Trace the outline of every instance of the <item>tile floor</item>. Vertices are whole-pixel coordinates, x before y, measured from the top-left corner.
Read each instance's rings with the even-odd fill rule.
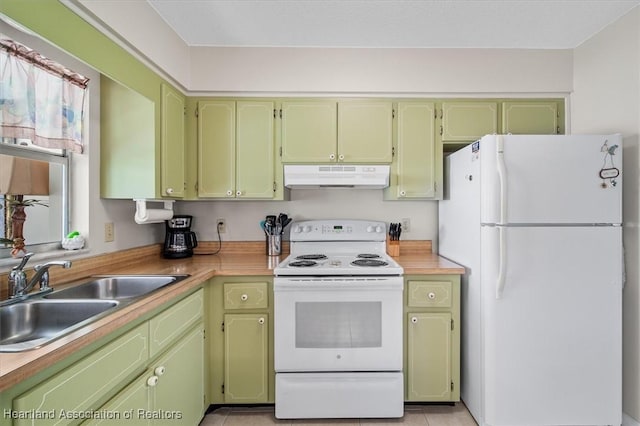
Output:
[[[274,406],[246,407],[225,407],[219,408],[207,414],[199,426],[243,426],[284,425],[321,425],[338,423],[345,426],[360,425],[375,425],[380,426],[402,424],[414,426],[476,426],[476,423],[462,402],[454,406],[444,405],[406,405],[404,418],[397,419],[355,419],[279,420],[274,417]]]

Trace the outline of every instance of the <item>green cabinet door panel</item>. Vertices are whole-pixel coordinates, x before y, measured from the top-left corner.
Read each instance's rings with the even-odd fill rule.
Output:
[[[390,185],[384,192],[386,199],[436,199],[440,194],[442,175],[442,149],[435,137],[435,104],[428,102],[397,102],[397,136],[395,154],[392,166],[392,175]]]
[[[201,325],[189,332],[166,353],[157,360],[141,375],[136,378],[132,383],[101,407],[97,412],[112,413],[112,418],[91,420],[87,425],[111,425],[115,426],[124,424],[141,425],[198,425],[205,412],[204,395],[204,344],[203,329]],[[154,418],[161,413],[166,413],[163,418]]]
[[[198,103],[198,197],[235,198],[236,137],[235,128],[235,101],[203,101]]]
[[[414,400],[421,401],[425,400],[434,401],[447,401],[451,399],[452,382],[451,347],[451,312],[441,313],[408,313],[407,369],[412,373],[408,375],[407,386],[407,398],[410,402]]]
[[[274,142],[274,102],[248,101],[237,101],[236,164],[236,198],[270,199],[274,198],[275,167],[274,158],[275,151]]]
[[[333,101],[307,100],[309,101],[286,101],[281,103],[281,135],[282,163],[323,163],[336,161],[337,157],[337,102]]]
[[[557,134],[562,132],[559,123],[559,110],[557,101],[511,101],[502,103],[502,133],[507,134]]]
[[[457,102],[442,102],[442,138],[443,142],[472,142],[487,134],[494,134],[498,132],[498,106],[497,102],[464,101]]]
[[[179,413],[180,419],[170,418],[154,421],[155,425],[184,425],[197,426],[202,419],[205,411],[204,392],[205,375],[204,370],[204,340],[202,324],[189,333],[171,348],[168,352],[153,363],[152,372],[158,379],[157,384],[153,388],[153,409]]]
[[[111,413],[110,417],[105,416],[103,419],[93,419],[84,423],[83,426],[118,426],[129,423],[139,425],[152,425],[154,420],[145,418],[141,416],[139,410],[146,412],[153,410],[152,401],[149,395],[149,386],[147,381],[154,373],[149,370],[136,378],[129,386],[128,386],[111,399],[97,411],[104,413]]]
[[[225,354],[224,367],[225,371],[224,388],[225,403],[252,403],[267,402],[269,394],[268,368],[269,354],[269,339],[268,332],[269,328],[268,315],[263,313],[255,314],[224,314]]]
[[[102,75],[100,82],[100,192],[101,198],[156,198],[155,190],[157,174],[156,153],[154,105],[152,101],[132,90]]]
[[[370,100],[372,101],[344,101],[338,103],[338,161],[348,163],[388,163],[392,162],[393,104],[389,101]]]
[[[56,416],[48,420],[37,420],[37,425],[52,425],[57,424],[64,425],[72,423],[61,414],[61,410],[68,412],[75,412],[89,410],[95,407],[97,402],[107,393],[123,383],[146,363],[149,357],[148,336],[148,324],[144,323],[123,335],[85,358],[23,394],[13,400],[13,409],[17,412],[25,412],[31,410],[42,412],[55,410]],[[26,419],[16,420],[15,425],[23,425],[32,424],[32,420]]]
[[[184,197],[186,181],[185,178],[185,97],[174,89],[165,84],[162,84],[161,139],[161,185],[162,195],[167,197],[180,198]]]
[[[204,291],[201,289],[195,293],[180,301],[156,316],[149,321],[149,338],[150,356],[153,357],[161,352],[178,339],[187,330],[194,324],[200,321],[204,315]]]

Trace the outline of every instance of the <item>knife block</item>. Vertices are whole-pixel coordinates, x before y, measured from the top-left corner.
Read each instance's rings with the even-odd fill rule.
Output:
[[[400,241],[398,240],[391,240],[387,237],[386,244],[386,250],[388,255],[392,257],[398,257],[400,254]]]

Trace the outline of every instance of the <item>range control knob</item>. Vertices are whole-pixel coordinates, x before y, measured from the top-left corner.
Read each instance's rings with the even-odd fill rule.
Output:
[[[370,233],[370,232],[374,232],[375,230],[376,229],[372,226],[367,226],[366,231]]]
[[[302,230],[303,229],[299,226],[295,226],[293,229],[293,232],[296,233],[300,233]]]
[[[307,226],[309,225],[305,226],[304,226],[302,230],[304,232],[310,232],[312,230],[311,226]]]
[[[379,233],[383,232],[383,228],[380,226],[376,226],[375,231],[377,233]]]

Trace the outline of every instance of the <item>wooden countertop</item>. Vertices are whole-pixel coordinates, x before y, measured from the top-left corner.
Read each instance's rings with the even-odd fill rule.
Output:
[[[7,389],[64,359],[68,356],[110,334],[128,323],[137,319],[170,301],[195,289],[214,276],[272,275],[274,267],[287,256],[286,252],[279,256],[265,256],[262,242],[223,245],[221,253],[211,255],[218,244],[202,244],[201,253],[185,259],[165,259],[160,256],[160,246],[151,246],[74,261],[74,265],[70,270],[51,269],[51,282],[58,289],[74,285],[90,275],[113,274],[190,274],[189,278],[154,293],[55,341],[37,349],[13,353],[0,353],[0,391]],[[422,251],[425,247],[408,245],[407,249],[395,258],[403,267],[405,275],[420,274],[464,274],[464,268],[430,252],[430,242],[427,251]],[[6,274],[0,276],[0,285],[6,289]],[[56,286],[55,282],[69,282],[69,284]]]

